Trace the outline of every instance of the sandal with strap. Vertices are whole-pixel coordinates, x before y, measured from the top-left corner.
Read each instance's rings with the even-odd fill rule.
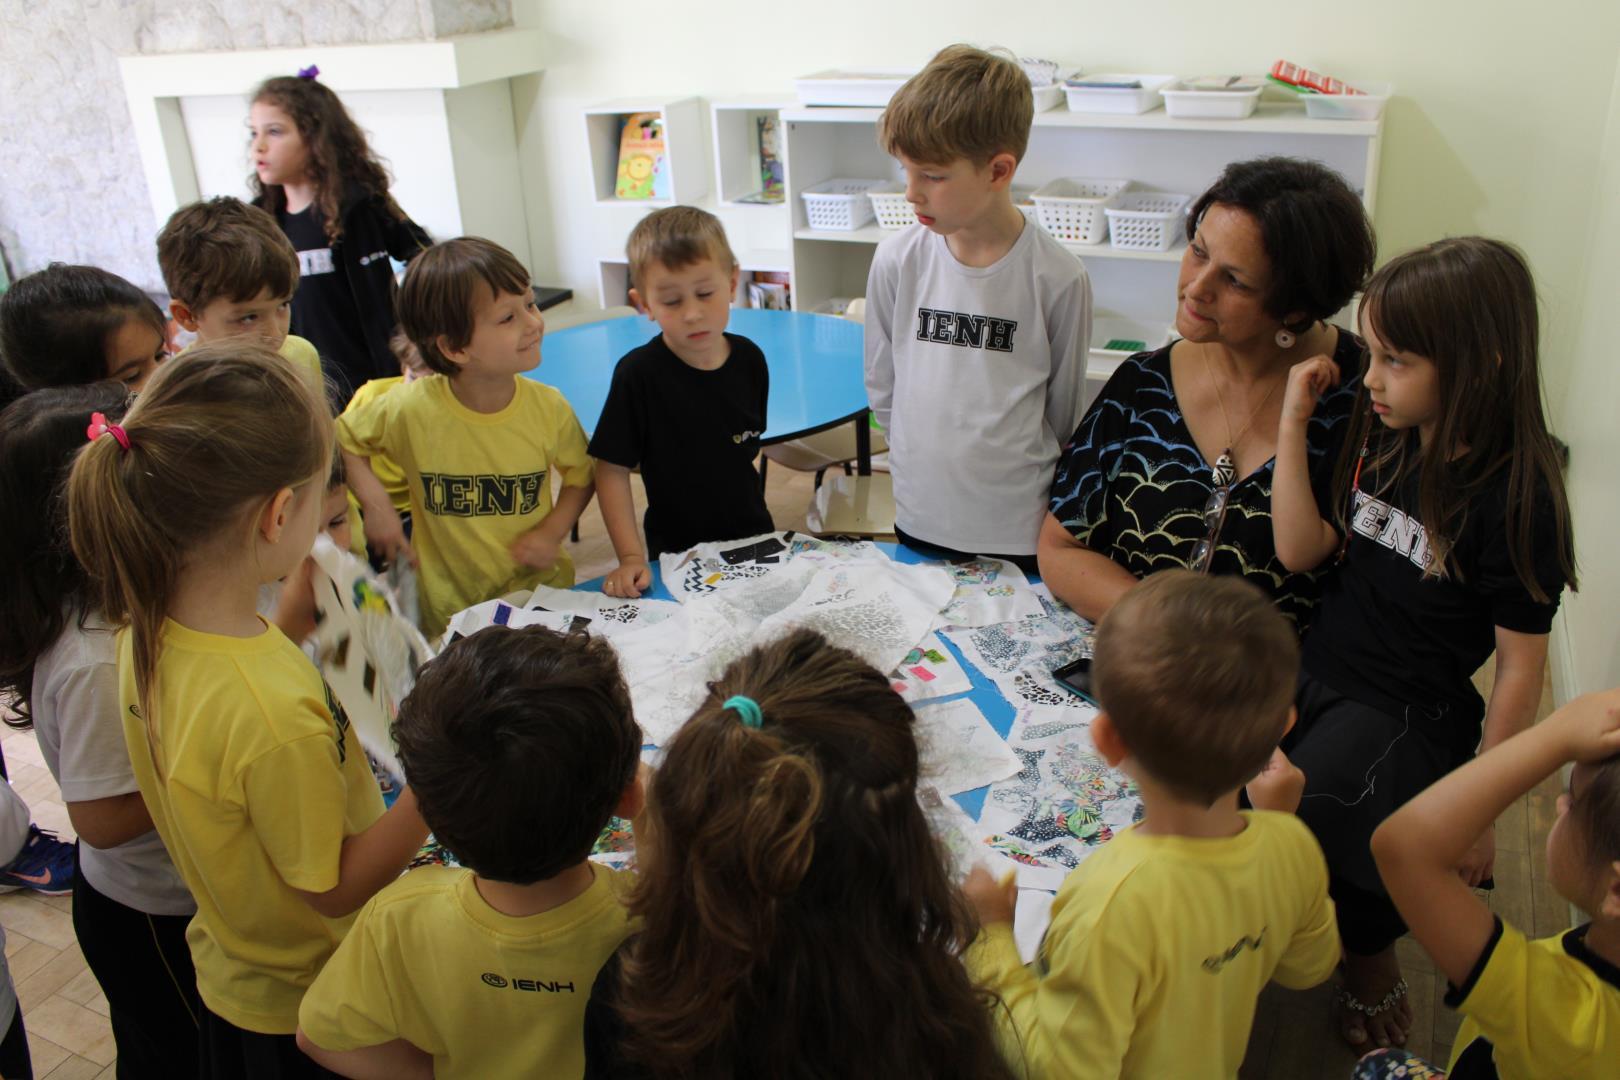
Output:
[[[1361,1001],[1342,984],[1335,985],[1334,1005],[1345,1013],[1343,1018],[1351,1024],[1360,1024],[1356,1017],[1376,1018],[1392,1010],[1408,995],[1409,987],[1404,978],[1400,978],[1386,995],[1374,1005],[1369,1005]],[[1359,1041],[1351,1038],[1349,1024],[1341,1023],[1341,1033],[1352,1048],[1360,1048],[1371,1040],[1363,1027],[1363,1036]]]

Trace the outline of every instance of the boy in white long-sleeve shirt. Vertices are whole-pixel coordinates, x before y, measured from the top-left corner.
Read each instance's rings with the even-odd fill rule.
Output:
[[[880,243],[869,274],[865,326],[865,373],[870,405],[888,436],[899,540],[911,547],[942,556],[980,554],[1007,557],[1033,572],[1037,539],[1059,451],[1079,420],[1092,318],[1091,286],[1081,261],[1044,231],[1029,225],[1010,197],[1010,185],[1027,143],[1034,107],[1029,80],[1012,59],[958,44],[943,50],[897,93],[879,121],[879,140],[905,169],[908,197],[920,222]]]

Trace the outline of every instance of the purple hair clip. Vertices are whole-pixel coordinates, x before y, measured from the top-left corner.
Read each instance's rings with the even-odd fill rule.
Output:
[[[319,76],[320,71],[317,65],[312,65],[300,69],[297,73],[297,77],[303,79],[314,80]]]

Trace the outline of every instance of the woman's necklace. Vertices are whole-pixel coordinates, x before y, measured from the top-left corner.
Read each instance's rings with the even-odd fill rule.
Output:
[[[1217,487],[1229,487],[1236,480],[1236,468],[1233,452],[1247,433],[1276,390],[1279,383],[1286,380],[1286,373],[1283,380],[1274,380],[1257,406],[1252,411],[1241,429],[1234,435],[1219,381],[1216,377],[1207,350],[1201,350],[1205,363],[1206,373],[1215,391],[1228,436],[1228,444],[1218,458],[1211,470],[1212,483]]]

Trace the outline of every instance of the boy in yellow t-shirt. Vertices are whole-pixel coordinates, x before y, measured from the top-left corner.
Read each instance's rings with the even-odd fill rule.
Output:
[[[172,215],[156,239],[161,274],[171,297],[170,313],[181,327],[196,334],[199,344],[254,333],[325,388],[319,356],[312,343],[289,333],[291,301],[300,279],[299,256],[269,213],[230,197],[219,197],[183,206]]]
[[[584,1074],[583,1020],[592,981],[631,929],[620,898],[631,877],[586,860],[609,815],[633,816],[640,811],[639,733],[614,651],[601,640],[539,628],[490,627],[455,642],[424,668],[394,727],[401,763],[432,832],[463,867],[423,867],[388,886],[370,902],[302,1002],[297,1042],[318,1063],[349,1076],[381,1075],[383,1067],[402,1074],[476,1078],[543,1075],[564,1080]]]
[[[1298,650],[1291,627],[1257,589],[1239,580],[1165,570],[1131,589],[1098,627],[1092,681],[1102,710],[1090,727],[1099,754],[1137,781],[1146,813],[1142,822],[1121,833],[1066,878],[1053,905],[1051,923],[1033,970],[1023,967],[1012,934],[1015,890],[978,869],[964,886],[986,929],[967,957],[976,976],[1002,997],[1013,1028],[1002,1040],[1010,1062],[1034,1077],[1174,1077],[1180,1080],[1235,1077],[1245,1051],[1259,993],[1271,978],[1290,988],[1307,988],[1327,978],[1339,960],[1339,942],[1324,858],[1312,834],[1290,813],[1239,810],[1239,789],[1247,782],[1254,805],[1293,810],[1304,780],[1276,748],[1292,721]]]
[[[539,584],[565,588],[573,583],[573,563],[561,545],[595,491],[585,435],[569,404],[556,389],[520,376],[537,366],[544,323],[534,303],[528,273],[509,251],[482,238],[461,238],[434,245],[410,263],[399,296],[400,324],[434,375],[395,388],[369,405],[339,417],[338,432],[351,487],[363,507],[366,540],[386,558],[405,557],[419,567],[423,632],[431,638],[439,634],[452,614],[468,605]],[[412,520],[411,540],[368,459],[380,452],[399,465],[409,486]],[[552,471],[560,472],[563,486],[553,506]]]

